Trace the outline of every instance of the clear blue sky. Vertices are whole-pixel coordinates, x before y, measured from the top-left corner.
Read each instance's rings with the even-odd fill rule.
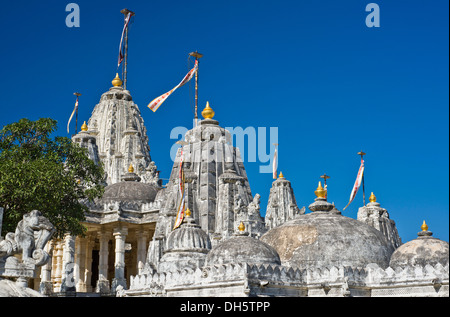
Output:
[[[102,93],[108,90],[115,75],[119,41],[123,22],[122,8],[129,8],[137,13],[130,30],[128,87],[145,121],[150,139],[151,155],[165,179],[169,176],[172,165],[169,153],[175,141],[170,139],[170,131],[177,126],[192,127],[191,97],[188,85],[176,91],[155,114],[146,107],[151,100],[170,89],[180,81],[187,71],[187,53],[197,50],[205,55],[200,64],[200,109],[209,100],[222,127],[278,127],[279,168],[292,183],[299,207],[312,203],[319,176],[326,172],[329,176],[329,198],[341,210],[346,204],[359,167],[358,150],[366,151],[366,195],[373,191],[381,204],[395,221],[404,243],[415,238],[424,218],[436,237],[449,241],[449,86],[448,0],[424,1],[375,1],[380,7],[380,28],[368,28],[365,23],[368,0],[240,1],[118,1],[114,0],[74,1],[81,9],[80,28],[68,28],[65,23],[67,1],[11,1],[3,3],[0,18],[2,44],[0,84],[2,88],[0,126],[25,118],[53,117],[59,124],[58,135],[67,136],[66,125],[74,104],[73,92],[81,91],[79,121],[88,120]],[[253,194],[260,193],[264,213],[272,180],[271,175],[259,173],[260,162],[245,162]],[[354,218],[362,203],[361,190],[355,200],[342,214]]]

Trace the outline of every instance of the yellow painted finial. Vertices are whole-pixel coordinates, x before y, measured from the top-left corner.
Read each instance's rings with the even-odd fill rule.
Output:
[[[130,173],[134,173],[134,167],[132,165],[131,163],[128,169],[129,174]]]
[[[241,222],[238,228],[240,232],[244,232],[245,230],[245,226],[243,222]]]
[[[81,130],[84,131],[88,131],[88,127],[86,123],[86,122],[85,120],[82,126],[81,125]]]
[[[315,192],[314,192],[317,197],[320,198],[326,198],[327,190],[325,190],[322,186],[320,180],[318,186],[318,187]]]
[[[428,231],[428,226],[425,221],[424,219],[422,226],[421,227],[422,231]]]
[[[215,113],[211,107],[210,108],[209,101],[207,101],[205,109],[204,109],[201,114],[206,119],[212,119],[214,117]]]
[[[191,217],[191,212],[189,208],[187,208],[185,213],[186,217]]]
[[[279,177],[280,178],[285,178],[282,172],[280,172]]]
[[[123,83],[121,79],[120,78],[118,73],[116,73],[116,77],[113,79],[112,83],[114,87],[118,87],[122,86]]]
[[[376,197],[372,191],[370,198],[369,196],[369,200],[371,203],[376,202]]]

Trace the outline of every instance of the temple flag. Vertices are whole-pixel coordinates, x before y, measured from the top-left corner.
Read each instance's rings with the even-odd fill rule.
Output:
[[[275,147],[274,157],[273,162],[273,179],[277,179],[277,163],[278,165],[277,159],[278,161],[277,156],[277,148]]]
[[[361,159],[361,165],[358,172],[357,177],[354,184],[353,188],[351,192],[349,203],[342,209],[344,210],[348,207],[355,197],[361,185],[362,180],[364,172],[364,161],[365,160]]]
[[[177,209],[177,215],[173,229],[174,230],[180,226],[184,218],[185,208],[185,179],[182,164],[183,166],[183,152],[181,149],[181,154],[179,168],[179,184],[180,202]]]
[[[131,17],[131,12],[129,12],[126,17],[125,20],[125,22],[121,37],[119,48],[118,67],[117,65],[118,69],[120,65],[123,60],[123,56],[122,49],[123,40],[125,33],[126,30],[130,21]]]
[[[78,108],[78,95],[76,100],[74,109],[69,119],[67,126],[67,133],[70,133],[69,129],[70,123],[75,113],[77,112]]]
[[[198,61],[196,60],[194,66],[183,79],[180,83],[171,90],[168,92],[156,98],[152,101],[151,101],[148,106],[154,113],[161,105],[174,91],[188,82],[192,79],[196,72],[198,68]]]

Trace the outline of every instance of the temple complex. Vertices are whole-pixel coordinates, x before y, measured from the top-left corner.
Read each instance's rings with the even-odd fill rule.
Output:
[[[350,297],[407,296],[449,296],[449,243],[434,238],[424,222],[416,240],[402,243],[395,222],[372,194],[368,204],[359,208],[357,219],[346,217],[328,199],[327,189],[320,184],[311,190],[308,208],[299,208],[294,193],[295,182],[289,181],[282,173],[273,182],[269,197],[263,198],[257,193],[253,194],[239,149],[233,146],[230,132],[220,126],[212,106],[208,102],[202,112],[203,120],[186,133],[176,154],[169,180],[164,186],[150,154],[149,137],[138,107],[134,102],[129,91],[124,89],[120,77],[116,76],[110,89],[102,95],[89,120],[83,124],[80,132],[72,137],[72,141],[87,149],[89,157],[97,164],[102,164],[105,172],[103,197],[93,202],[84,202],[89,208],[84,224],[87,228],[86,236],[50,240],[43,250],[50,258],[30,276],[28,284],[37,293],[48,296],[116,296],[123,297],[146,296],[162,297],[173,296],[294,296],[298,297],[331,296]],[[268,199],[265,217],[261,216],[260,199]],[[2,287],[11,289],[11,282],[0,280]],[[0,270],[0,278],[10,276],[7,270]],[[0,238],[0,245],[7,249],[6,239]],[[186,208],[179,208],[182,201]]]

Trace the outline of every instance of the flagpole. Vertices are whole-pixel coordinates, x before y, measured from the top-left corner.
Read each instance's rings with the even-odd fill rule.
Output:
[[[330,176],[326,175],[326,173],[323,174],[325,175],[322,175],[319,177],[324,179],[324,186],[328,185],[326,183],[328,178],[329,180]]]
[[[366,205],[365,200],[365,192],[364,177],[364,173],[363,171],[362,179],[363,195],[363,206],[365,206]],[[361,151],[357,153],[357,154],[361,156],[361,160],[363,161],[363,156],[367,154]]]
[[[330,176],[326,175],[326,173],[323,174],[325,175],[322,175],[319,177],[324,179],[324,189],[327,190],[327,185],[326,183],[328,178],[329,180]],[[325,198],[327,198],[326,196]]]
[[[125,34],[124,53],[124,62],[122,71],[123,75],[122,74],[123,82],[123,87],[125,91],[127,88],[127,67],[128,47],[128,31],[129,23],[125,30]],[[129,13],[131,14],[130,18],[135,15],[135,13],[127,9],[124,9],[120,11],[125,16],[125,20],[126,22],[126,18]]]
[[[279,144],[278,143],[274,143],[272,144],[276,147],[275,148],[276,157],[273,158],[277,160],[276,163],[274,160],[273,167],[273,172],[275,172],[275,174],[273,174],[273,179],[277,179],[277,175],[278,159],[278,153],[277,148]],[[276,168],[276,172],[275,170]]]
[[[194,116],[195,122],[195,126],[197,126],[198,120],[198,74],[199,68],[197,65],[197,70],[195,74],[195,111]],[[195,57],[195,61],[199,64],[199,61],[198,61],[202,56],[203,58],[203,54],[198,53],[198,51],[193,52],[189,53],[189,55]]]
[[[76,97],[77,106],[75,110],[76,112],[76,123],[75,134],[77,134],[78,120],[78,99],[80,95],[81,97],[81,93],[75,92],[74,94],[77,98]]]

